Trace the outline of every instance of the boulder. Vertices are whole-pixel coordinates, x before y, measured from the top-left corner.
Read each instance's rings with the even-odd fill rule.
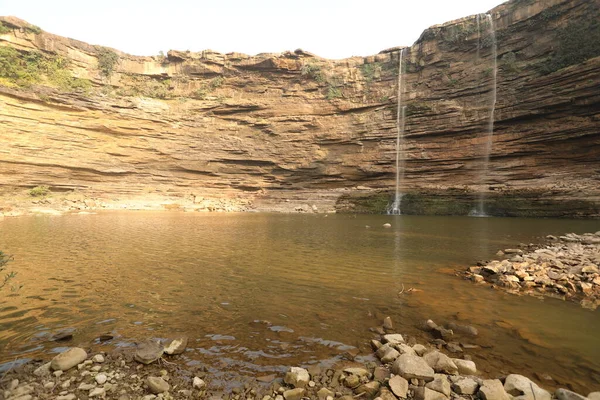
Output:
[[[327,400],[328,397],[332,397],[332,399],[335,395],[336,394],[332,391],[326,388],[321,388],[317,393],[318,399],[321,400]]]
[[[284,391],[283,396],[285,400],[301,400],[305,393],[305,389],[303,388],[297,388],[293,389]]]
[[[50,375],[51,371],[51,362],[48,362],[35,369],[33,373],[35,376],[42,377],[49,375]]]
[[[361,378],[366,377],[370,377],[370,373],[367,369],[361,368],[347,368],[342,371],[346,373],[347,374],[355,375]]]
[[[380,359],[383,364],[395,361],[400,355],[400,354],[396,349],[392,348],[389,344],[386,344],[382,346],[377,350],[376,354]]]
[[[600,392],[592,392],[587,395],[588,400],[600,400]],[[597,232],[597,236],[598,234],[599,236],[600,232]]]
[[[395,375],[395,376],[391,378],[388,382],[390,388],[394,395],[400,398],[406,398],[408,389],[408,381],[399,375]]]
[[[135,360],[143,364],[149,364],[159,359],[163,354],[164,349],[157,340],[148,340],[139,344],[138,343],[134,357]]]
[[[451,387],[454,392],[461,395],[472,395],[476,393],[478,386],[477,382],[471,378],[465,377],[461,377],[455,380]]]
[[[362,395],[368,399],[372,399],[376,396],[379,391],[380,387],[380,383],[376,381],[372,381],[365,384],[359,386],[355,391],[358,395]]]
[[[382,337],[384,343],[388,343],[391,345],[405,343],[405,341],[402,335],[400,334],[387,334]]]
[[[473,361],[460,359],[452,359],[453,363],[454,362],[458,369],[458,373],[462,375],[475,375],[477,372],[476,365]]]
[[[387,368],[379,366],[374,369],[374,379],[380,382],[384,382],[385,380],[390,378],[390,372]]]
[[[392,372],[396,374],[400,375],[406,379],[416,378],[417,379],[421,379],[427,382],[434,380],[434,371],[427,363],[424,359],[412,354],[403,354],[392,364]]]
[[[414,351],[412,347],[406,344],[397,344],[394,346],[396,349],[401,354],[408,354],[417,355],[415,351]]]
[[[154,394],[158,394],[166,392],[170,389],[170,385],[163,378],[150,376],[146,379],[146,383],[148,386],[150,391]]]
[[[387,388],[383,388],[380,390],[379,397],[376,399],[387,400],[397,400],[397,397],[392,394]]]
[[[384,318],[383,324],[383,328],[387,330],[393,330],[393,324],[391,318],[388,316]]]
[[[434,351],[424,355],[423,358],[430,367],[434,369],[434,371],[439,373],[454,374],[458,372],[458,368],[456,364],[449,357],[442,353],[438,351]]]
[[[167,341],[164,347],[164,353],[171,355],[177,355],[182,354],[185,350],[187,346],[188,342],[188,338],[184,336],[180,337],[174,338]]]
[[[303,388],[307,386],[310,380],[310,376],[307,370],[303,368],[295,367],[291,367],[289,371],[286,374],[284,380],[285,383],[294,387],[295,388]]]
[[[529,379],[521,375],[515,374],[507,375],[504,385],[504,390],[516,400],[551,400],[551,394],[545,390],[542,389],[536,384]]]
[[[75,347],[69,349],[64,352],[59,354],[52,359],[51,364],[51,368],[54,370],[58,370],[65,371],[77,365],[82,362],[87,358],[87,354],[84,349],[79,348]]]
[[[504,389],[501,381],[497,379],[488,379],[483,381],[479,390],[479,397],[483,400],[510,400],[510,398]]]
[[[426,387],[414,387],[414,400],[447,400],[448,398],[443,394],[439,392],[430,389]]]
[[[446,375],[442,374],[434,374],[434,380],[426,384],[425,387],[435,391],[443,394],[447,397],[449,397],[451,392],[451,386]]]
[[[560,388],[555,391],[554,396],[555,396],[557,400],[587,400],[586,397],[585,397],[574,392],[570,391],[566,389]]]
[[[413,349],[418,356],[423,356],[427,350],[428,349],[424,346],[420,344],[414,344],[416,345],[412,346]]]

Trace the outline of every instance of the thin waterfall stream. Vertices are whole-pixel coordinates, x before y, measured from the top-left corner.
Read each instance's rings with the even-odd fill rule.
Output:
[[[396,122],[397,126],[396,157],[396,172],[395,193],[393,202],[388,210],[388,214],[401,215],[401,204],[402,194],[400,190],[401,183],[404,179],[404,165],[405,163],[403,151],[404,143],[404,138],[405,116],[406,106],[402,106],[402,100],[404,88],[403,81],[403,71],[402,73],[403,64],[404,48],[399,51],[398,93],[397,94],[397,118]]]
[[[494,125],[494,118],[497,95],[497,44],[494,23],[491,14],[486,14],[486,18],[488,22],[490,31],[492,58],[492,84],[490,94],[490,110],[488,119],[483,148],[483,160],[480,172],[480,184],[484,186],[489,174],[489,161],[492,148]],[[474,216],[487,216],[485,209],[485,202],[486,194],[482,187],[479,193],[477,208],[469,215]]]

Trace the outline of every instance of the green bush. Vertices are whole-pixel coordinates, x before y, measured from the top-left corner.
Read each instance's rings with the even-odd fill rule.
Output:
[[[2,34],[6,34],[11,32],[13,30],[6,26],[0,21],[0,35]]]
[[[308,63],[310,64],[304,64],[301,69],[301,73],[303,76],[307,76],[313,79],[319,83],[324,83],[326,80],[325,76],[322,71],[320,66],[316,64],[312,63]]]
[[[520,72],[520,68],[518,67],[516,63],[517,59],[516,54],[513,52],[509,52],[505,54],[504,54],[501,59],[502,67],[507,73],[516,73]]]
[[[330,84],[328,87],[326,97],[329,100],[342,97],[342,93],[340,89],[340,88],[334,86]]]
[[[572,22],[567,26],[559,30],[557,34],[557,45],[554,54],[542,65],[541,70],[542,74],[548,74],[569,66],[581,63],[589,59],[600,56],[600,20],[594,19],[589,19],[582,21]]]
[[[29,195],[35,197],[43,197],[49,194],[50,192],[49,187],[44,185],[40,186],[38,186],[33,188],[29,191]]]
[[[223,76],[218,76],[206,83],[203,83],[191,96],[197,99],[203,100],[207,98],[209,94],[218,88],[221,87],[225,80]]]
[[[35,25],[30,24],[24,29],[29,32],[38,35],[36,34],[40,34],[43,32],[41,28]]]
[[[102,75],[109,79],[113,73],[115,67],[119,61],[119,56],[115,52],[110,49],[103,47],[99,47],[97,55],[98,63],[98,67]]]
[[[91,87],[91,83],[87,80],[72,77],[69,68],[69,61],[61,57],[53,56],[46,56],[41,53],[36,51],[21,53],[13,48],[7,47],[0,47],[0,78],[4,78],[8,81],[19,86],[26,87],[36,83],[46,83],[64,90],[81,90],[88,92]]]

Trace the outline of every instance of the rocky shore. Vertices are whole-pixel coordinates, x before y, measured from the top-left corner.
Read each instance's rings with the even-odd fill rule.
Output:
[[[524,376],[515,373],[491,378],[482,376],[468,355],[460,352],[462,358],[453,358],[442,351],[448,344],[441,338],[452,333],[452,328],[474,330],[467,326],[442,327],[429,320],[423,325],[435,339],[425,345],[417,343],[416,339],[395,332],[389,316],[380,328],[374,329],[381,334],[370,342],[376,361],[361,363],[346,360],[330,368],[323,368],[317,364],[301,367],[289,367],[285,373],[262,376],[225,388],[210,376],[203,367],[185,365],[179,355],[185,352],[188,340],[184,337],[171,339],[165,342],[149,340],[137,344],[136,349],[115,349],[112,353],[98,352],[94,354],[79,347],[69,348],[47,362],[30,362],[6,371],[0,378],[0,400],[28,400],[45,399],[64,400],[87,399],[179,399],[202,398],[233,400],[299,400],[303,399],[334,400],[374,399],[381,400],[413,399],[420,400],[478,399],[487,400],[586,400],[583,396],[562,387],[552,394]],[[600,400],[600,391],[587,394],[587,399]]]
[[[522,245],[523,248],[499,250],[497,254],[500,259],[487,262],[469,268],[464,274],[469,279],[479,284],[488,284],[495,288],[502,288],[513,293],[526,293],[531,295],[556,297],[580,302],[585,308],[596,309],[600,304],[600,231],[593,233],[587,233],[580,235],[570,233],[557,237],[550,235],[546,237],[550,243],[546,245]]]

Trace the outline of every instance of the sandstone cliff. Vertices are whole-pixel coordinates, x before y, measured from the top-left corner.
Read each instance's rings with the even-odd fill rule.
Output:
[[[167,56],[137,57],[44,32],[15,17],[0,17],[0,127],[1,131],[0,170],[4,212],[32,201],[26,190],[46,185],[54,195],[34,202],[66,208],[182,206],[187,209],[345,211],[383,212],[394,191],[396,147],[396,99],[399,49],[386,50],[377,55],[332,61],[301,51],[251,56],[232,53],[170,51]],[[496,29],[498,64],[495,127],[488,175],[482,183],[481,167],[490,102],[492,68],[490,24],[484,16],[473,16],[429,28],[414,45],[405,50],[406,160],[403,212],[410,213],[468,214],[481,191],[487,194],[487,211],[496,215],[600,216],[600,46],[592,40],[599,37],[599,4],[583,0],[514,0],[489,11]]]

